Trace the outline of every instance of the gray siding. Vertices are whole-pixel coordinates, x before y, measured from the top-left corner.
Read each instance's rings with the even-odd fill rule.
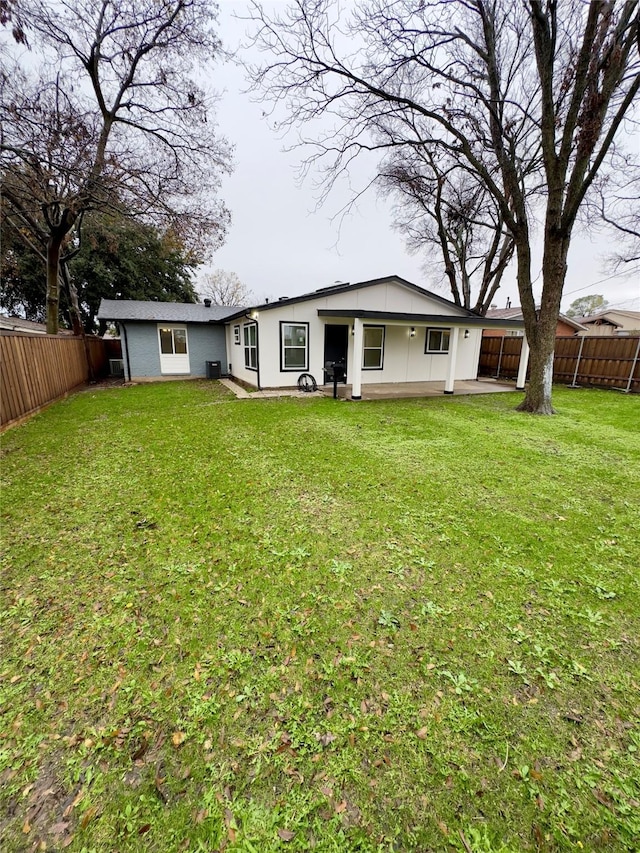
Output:
[[[130,379],[143,378],[161,378],[157,322],[141,323],[121,322],[125,327],[130,369]],[[227,371],[227,359],[224,326],[198,324],[185,324],[187,329],[187,336],[191,375],[193,377],[206,375],[206,361],[221,361],[222,373]],[[126,371],[126,359],[123,346],[123,355]],[[188,378],[187,374],[182,378]]]
[[[206,361],[220,361],[223,373],[227,372],[227,358],[224,326],[215,326],[200,324],[189,324],[187,329],[191,376],[206,376]]]

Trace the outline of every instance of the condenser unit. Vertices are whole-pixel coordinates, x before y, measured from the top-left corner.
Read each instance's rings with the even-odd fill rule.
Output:
[[[109,359],[109,366],[110,376],[116,377],[120,377],[124,376],[124,363],[123,359]]]

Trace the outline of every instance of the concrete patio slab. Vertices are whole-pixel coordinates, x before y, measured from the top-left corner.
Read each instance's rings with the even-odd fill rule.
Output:
[[[444,397],[445,381],[430,382],[382,383],[366,384],[362,386],[362,400],[423,398],[430,397]],[[287,397],[312,397],[333,395],[333,385],[320,386],[317,392],[303,392],[296,389],[269,389],[258,391],[249,391],[229,379],[220,379],[221,383],[231,390],[240,399],[257,399]],[[475,380],[455,381],[453,396],[510,392],[515,390],[515,384],[488,378]],[[337,393],[340,399],[351,400],[351,385],[338,385]]]
[[[476,380],[455,380],[453,395],[444,395],[445,381],[395,383],[363,384],[361,388],[362,400],[413,398],[438,397],[507,392],[512,392],[516,389],[514,383],[501,382],[491,379],[480,379]],[[338,386],[338,395],[347,399],[351,399],[351,385]],[[333,394],[333,388],[324,386],[325,393]]]

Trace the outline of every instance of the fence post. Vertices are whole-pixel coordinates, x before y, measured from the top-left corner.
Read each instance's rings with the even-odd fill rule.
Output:
[[[572,383],[569,387],[574,387],[572,388],[578,387],[576,384],[576,380],[579,368],[582,352],[584,344],[585,336],[581,336],[580,343],[579,351],[575,370],[573,378]]]
[[[497,366],[496,379],[499,378],[500,372],[501,363],[502,359],[504,344],[505,335],[503,333],[500,340],[500,348],[498,362]]]
[[[632,364],[627,385],[625,392],[629,393],[633,379],[635,369],[640,353],[640,337],[639,337],[634,358]]]

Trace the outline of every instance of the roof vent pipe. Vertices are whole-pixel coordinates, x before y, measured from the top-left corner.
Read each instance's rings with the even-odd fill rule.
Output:
[[[206,298],[203,300],[204,302],[205,307],[210,308],[212,304],[212,300],[210,298]]]

